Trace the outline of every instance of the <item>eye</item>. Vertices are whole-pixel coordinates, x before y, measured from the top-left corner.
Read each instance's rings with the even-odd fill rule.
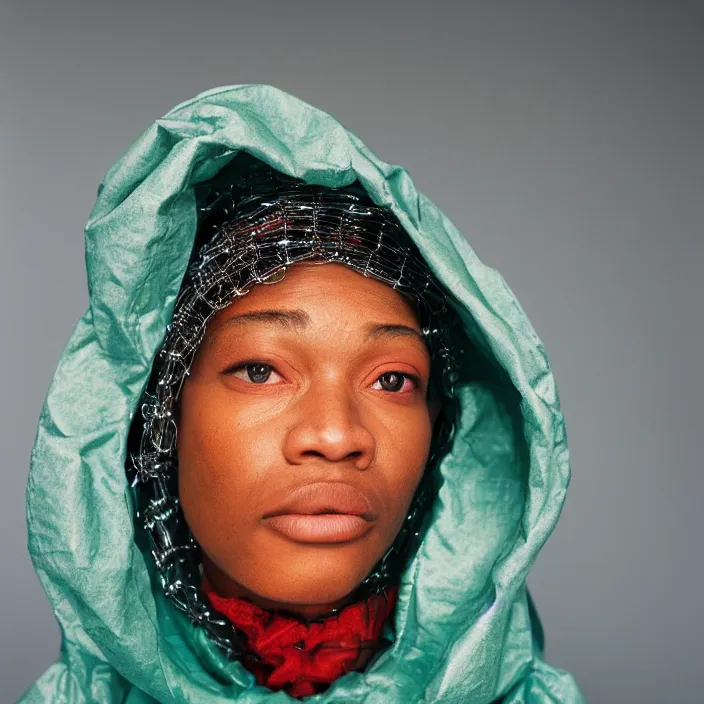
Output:
[[[381,375],[377,380],[375,384],[372,388],[386,391],[396,393],[405,389],[409,391],[418,386],[418,379],[412,375],[396,371],[390,371]],[[410,382],[411,388],[407,389],[407,382]]]
[[[224,373],[234,376],[248,383],[262,385],[278,383],[281,378],[272,365],[264,362],[254,360],[239,363],[227,369]],[[372,388],[392,393],[409,392],[418,387],[420,383],[416,376],[398,371],[389,371],[379,376]]]
[[[272,366],[262,362],[255,361],[238,364],[225,372],[250,383],[259,384],[276,383],[276,381],[271,381],[272,375],[279,377]]]

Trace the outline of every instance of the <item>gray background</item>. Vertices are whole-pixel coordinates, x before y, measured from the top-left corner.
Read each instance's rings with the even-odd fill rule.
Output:
[[[0,310],[2,389],[0,444],[2,448],[0,627],[0,702],[13,701],[58,655],[59,631],[25,550],[24,495],[29,453],[42,400],[63,346],[87,303],[82,232],[103,173],[148,125],[174,105],[215,85],[269,82],[335,115],[384,159],[405,165],[418,185],[459,225],[483,260],[503,273],[546,344],[562,396],[573,462],[573,483],[563,516],[528,580],[547,628],[549,662],[572,671],[590,702],[702,702],[698,668],[704,659],[700,503],[703,496],[701,404],[703,220],[704,9],[697,2],[396,2],[392,3],[218,2],[46,2],[2,0],[0,12]]]

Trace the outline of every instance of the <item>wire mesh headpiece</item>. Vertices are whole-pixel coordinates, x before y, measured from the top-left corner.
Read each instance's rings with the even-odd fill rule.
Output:
[[[200,550],[184,519],[178,497],[175,411],[180,392],[211,317],[258,284],[272,284],[284,278],[287,267],[302,261],[337,262],[389,285],[415,302],[424,336],[430,349],[432,389],[447,401],[452,400],[456,371],[448,335],[451,323],[446,294],[389,208],[377,207],[358,184],[339,189],[312,186],[282,174],[246,155],[240,155],[233,166],[197,190],[200,223],[194,252],[144,396],[136,428],[138,448],[131,454],[129,470],[133,487],[139,486],[139,511],[166,597],[203,629],[234,660],[246,652],[246,636],[215,610],[200,589]],[[363,599],[397,582],[415,545],[426,507],[436,492],[433,468],[448,449],[455,423],[446,404],[435,427],[427,465],[403,525],[393,544],[352,596],[353,600]]]

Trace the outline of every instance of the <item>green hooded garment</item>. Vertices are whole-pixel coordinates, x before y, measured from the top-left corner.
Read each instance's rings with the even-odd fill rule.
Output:
[[[463,236],[427,198],[418,192],[405,170],[377,159],[362,142],[327,114],[271,86],[248,85],[214,89],[178,106],[148,129],[106,174],[85,231],[90,304],[65,348],[45,401],[32,454],[27,500],[30,556],[61,627],[60,657],[25,694],[20,702],[162,704],[271,704],[295,701],[289,695],[260,687],[239,662],[229,661],[204,632],[173,607],[163,594],[151,557],[135,540],[135,504],[125,470],[128,432],[171,315],[193,246],[198,218],[193,187],[213,177],[243,150],[281,172],[314,184],[339,188],[358,180],[376,203],[391,208],[440,281],[450,291],[465,332],[486,368],[458,386],[459,419],[451,450],[440,463],[441,485],[419,547],[402,576],[393,624],[393,642],[363,671],[343,675],[324,692],[304,700],[323,704],[410,704],[418,702],[458,704],[583,702],[572,676],[544,663],[542,630],[525,583],[528,571],[559,518],[570,476],[565,427],[554,379],[542,344],[501,274],[481,263]]]

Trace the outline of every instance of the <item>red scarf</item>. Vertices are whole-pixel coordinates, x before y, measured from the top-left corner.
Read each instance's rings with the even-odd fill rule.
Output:
[[[376,594],[363,601],[344,606],[338,613],[307,624],[294,616],[264,609],[244,599],[222,597],[215,593],[205,578],[201,586],[216,610],[228,617],[233,624],[247,635],[249,649],[260,658],[261,662],[245,654],[240,660],[255,676],[257,683],[273,690],[284,690],[293,697],[302,697],[322,692],[335,680],[346,673],[363,667],[380,644],[382,627],[395,605],[398,588],[394,586],[387,588],[383,594]]]

